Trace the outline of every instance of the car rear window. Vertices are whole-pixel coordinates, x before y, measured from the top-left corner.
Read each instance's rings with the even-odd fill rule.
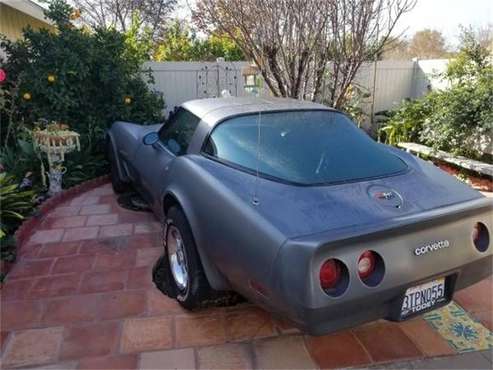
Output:
[[[257,169],[262,176],[298,184],[309,185],[339,183],[393,175],[404,171],[407,167],[403,161],[380,144],[376,143],[343,114],[336,112],[319,110],[304,111],[265,112],[234,117],[223,122],[214,129],[207,140],[204,150],[206,154],[228,164],[256,173]]]

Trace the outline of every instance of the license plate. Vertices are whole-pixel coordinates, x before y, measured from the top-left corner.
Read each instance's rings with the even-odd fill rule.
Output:
[[[440,303],[446,301],[445,290],[445,278],[440,278],[414,287],[408,288],[406,292],[401,310],[401,318],[405,318],[413,314],[430,309]]]

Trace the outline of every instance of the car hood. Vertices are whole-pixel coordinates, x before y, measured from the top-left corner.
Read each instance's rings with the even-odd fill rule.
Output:
[[[371,225],[380,225],[399,218],[483,197],[484,196],[435,166],[398,149],[388,148],[407,163],[408,169],[405,173],[383,178],[342,184],[322,186],[296,186],[256,177],[252,175],[200,156],[195,156],[195,161],[204,169],[219,180],[222,185],[238,197],[238,201],[244,203],[245,207],[254,207],[261,218],[270,223],[288,238],[292,238],[354,226]],[[253,205],[253,198],[258,198],[258,205]]]

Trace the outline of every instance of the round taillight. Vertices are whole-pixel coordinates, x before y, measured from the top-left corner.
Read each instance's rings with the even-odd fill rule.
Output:
[[[358,264],[358,273],[361,279],[365,279],[371,275],[375,269],[376,263],[376,258],[374,252],[370,251],[366,251],[359,257]]]
[[[488,249],[489,245],[489,233],[487,228],[483,223],[479,222],[477,222],[474,226],[473,228],[472,237],[473,242],[477,250],[481,252],[485,252]]]
[[[322,289],[326,290],[335,288],[341,277],[341,265],[339,261],[334,259],[330,259],[325,261],[320,270],[320,282]]]

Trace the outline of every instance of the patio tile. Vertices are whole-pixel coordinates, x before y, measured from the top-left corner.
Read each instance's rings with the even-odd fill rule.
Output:
[[[38,258],[56,257],[60,256],[76,254],[79,246],[79,242],[67,242],[65,243],[61,242],[59,243],[55,243],[43,245],[37,255]]]
[[[253,369],[253,360],[251,354],[250,344],[226,344],[210,347],[204,347],[197,349],[197,353],[198,369]]]
[[[72,199],[70,203],[71,206],[86,206],[95,205],[99,203],[100,197],[95,195],[91,195],[86,193],[78,197]]]
[[[2,330],[24,329],[33,327],[40,321],[43,308],[41,302],[37,301],[22,301],[18,302],[1,302],[1,326]]]
[[[305,340],[308,350],[314,359],[321,368],[333,368],[350,367],[369,364],[371,360],[364,348],[351,331],[350,330],[319,337],[307,336]]]
[[[110,225],[117,224],[118,222],[118,214],[114,213],[110,214],[100,215],[94,215],[88,216],[87,222],[87,226],[97,226]]]
[[[8,331],[4,330],[3,330],[1,331],[0,332],[0,353],[2,353],[6,344],[8,337],[10,333]],[[0,362],[0,368],[1,366],[1,360]]]
[[[228,339],[232,341],[247,340],[257,338],[267,337],[276,335],[271,315],[262,309],[255,307],[247,307],[249,308],[236,309],[226,313],[226,328]]]
[[[60,343],[62,340],[63,332],[63,328],[47,328],[43,329],[34,329],[13,333],[5,351],[3,358],[3,366],[9,367],[16,367],[42,364],[51,362],[55,360],[58,354]]]
[[[129,276],[127,288],[130,289],[142,289],[151,288],[155,286],[152,280],[152,268],[148,267],[139,268],[133,269],[129,271]]]
[[[116,370],[130,370],[138,368],[138,359],[137,355],[120,355],[116,356],[95,357],[87,358],[82,359],[79,363],[78,369],[81,370],[107,369]],[[154,368],[158,369],[159,367]]]
[[[175,319],[176,345],[178,347],[185,347],[203,345],[219,344],[226,340],[224,316],[220,315],[200,316],[198,317],[190,315],[191,316],[177,316]]]
[[[155,318],[151,318],[129,319],[124,322],[121,340],[121,351],[124,353],[128,353],[148,351],[160,349],[167,349],[173,347],[172,326],[172,319],[168,317],[157,317]]]
[[[79,214],[82,215],[98,215],[111,213],[111,206],[107,204],[100,204],[98,205],[90,205],[81,207]]]
[[[80,207],[78,206],[59,206],[50,211],[50,212],[47,217],[63,217],[74,216],[78,215],[80,211]]]
[[[143,223],[135,224],[135,234],[143,234],[161,232],[162,228],[159,222],[146,222],[148,223]]]
[[[117,323],[113,322],[86,325],[84,326],[66,328],[60,354],[60,359],[76,359],[86,357],[90,357],[103,356],[108,354],[114,350],[119,337],[119,328]]]
[[[80,293],[91,293],[113,291],[120,290],[124,289],[126,282],[128,278],[128,271],[105,271],[101,272],[90,272],[85,275],[82,279]]]
[[[31,279],[23,280],[15,280],[11,281],[7,276],[7,281],[0,290],[1,300],[3,302],[15,300],[21,300],[26,298],[30,289],[32,288],[33,282]]]
[[[52,270],[52,274],[65,273],[79,273],[91,270],[92,266],[94,262],[94,256],[86,255],[76,255],[72,256],[62,257],[58,257]]]
[[[354,329],[355,334],[369,353],[371,357],[375,362],[379,362],[395,360],[403,360],[422,356],[421,352],[416,346],[397,325],[389,323],[384,323],[378,322],[373,324],[367,325]]]
[[[99,309],[98,305],[99,301],[99,296],[93,295],[80,296],[68,297],[49,301],[42,319],[45,324],[70,324],[78,322],[89,321],[94,320],[97,316]]]
[[[168,369],[196,369],[195,362],[194,350],[190,348],[180,349],[153,352],[141,353],[140,369],[145,370]]]
[[[136,316],[143,314],[146,309],[146,296],[144,291],[123,291],[125,292],[108,293],[101,296],[100,297],[99,318],[104,320],[122,318]]]
[[[70,275],[60,275],[40,278],[34,282],[29,294],[30,299],[39,298],[62,296],[72,294],[76,292],[78,288],[80,276],[76,274]]]
[[[61,241],[64,231],[63,229],[54,229],[50,230],[40,230],[35,232],[31,237],[29,243],[36,244],[36,243],[41,244],[57,242]]]
[[[80,227],[84,226],[85,223],[87,218],[86,216],[68,216],[66,217],[60,218],[56,218],[48,219],[49,228],[63,228]]]
[[[114,225],[102,226],[100,230],[100,235],[99,233],[100,238],[108,238],[126,236],[132,235],[133,231],[133,225],[131,224],[116,224],[118,225]]]
[[[127,238],[128,244],[129,246],[140,249],[153,248],[162,248],[163,246],[162,241],[162,237],[160,233],[154,233],[152,234],[143,234],[133,235]]]
[[[261,340],[254,343],[256,358],[256,367],[262,369],[313,369],[317,367],[311,358],[304,344],[303,337],[298,335],[293,336],[285,336]]]
[[[154,266],[155,262],[163,255],[163,249],[161,248],[146,248],[144,249],[138,249],[137,251],[136,262],[136,267],[147,267]]]
[[[175,299],[170,298],[164,294],[156,288],[147,290],[147,311],[149,315],[163,315],[170,314],[183,313],[184,310]]]
[[[426,356],[433,356],[449,355],[457,353],[448,344],[446,340],[424,320],[421,318],[403,322],[398,325]]]
[[[488,311],[475,312],[470,314],[474,317],[474,318],[478,320],[486,327],[491,331],[493,331],[493,312],[491,309],[490,311],[486,310]]]
[[[14,279],[31,277],[35,277],[49,274],[53,262],[52,258],[47,260],[42,260],[22,261],[15,264],[13,269],[9,274],[9,279]]]
[[[476,312],[488,310],[493,310],[493,284],[490,279],[485,279],[475,284],[458,292],[454,295],[454,300],[466,310],[472,312]]]
[[[82,227],[67,229],[65,232],[63,239],[64,242],[71,241],[78,241],[91,239],[95,239],[97,236],[100,227],[94,226],[90,227]]]
[[[135,264],[136,254],[135,250],[125,250],[112,254],[100,254],[96,255],[96,259],[94,267],[94,270],[99,271],[103,271],[128,269],[133,268]]]
[[[121,208],[120,207],[119,214],[118,212],[119,216],[121,222],[128,223],[144,223],[148,222],[157,221],[152,213],[143,212],[131,211]]]

